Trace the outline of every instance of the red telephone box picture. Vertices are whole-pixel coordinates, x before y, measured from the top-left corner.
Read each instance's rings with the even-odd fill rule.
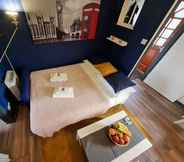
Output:
[[[81,31],[81,39],[84,40],[91,39],[95,39],[97,26],[99,13],[100,9],[100,5],[97,3],[90,3],[86,5],[83,8],[82,14]]]

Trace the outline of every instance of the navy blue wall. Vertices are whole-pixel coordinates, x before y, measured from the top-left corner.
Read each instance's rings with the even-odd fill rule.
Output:
[[[112,62],[118,67],[123,70],[126,74],[130,73],[131,70],[140,56],[142,52],[145,47],[142,45],[140,43],[143,37],[149,40],[150,40],[154,33],[165,16],[167,12],[173,4],[174,0],[165,0],[167,1],[159,0],[146,0],[145,4],[140,15],[133,31],[116,25],[123,2],[122,0],[115,0],[117,1],[113,1],[111,11],[110,10],[111,16],[111,33],[127,41],[128,41],[128,46],[123,48],[111,43],[111,42],[106,41],[106,42],[109,46],[113,45],[107,50],[112,52],[109,56],[109,52],[107,55]]]

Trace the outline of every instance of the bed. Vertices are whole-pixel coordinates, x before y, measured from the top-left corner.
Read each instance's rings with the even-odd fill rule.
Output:
[[[30,109],[30,113],[31,131],[35,134],[42,137],[50,137],[56,132],[62,128],[82,120],[94,117],[107,111],[111,107],[121,103],[125,103],[126,99],[136,90],[132,87],[128,88],[116,95],[112,94],[110,88],[107,83],[96,69],[89,62],[85,61],[84,63],[77,64],[56,68],[38,71],[32,72],[31,75],[31,90]],[[72,86],[74,90],[74,98],[52,98],[53,89],[59,86],[63,87],[68,86]],[[67,73],[69,79],[65,82],[59,82],[53,83],[49,81],[50,74],[55,72]]]

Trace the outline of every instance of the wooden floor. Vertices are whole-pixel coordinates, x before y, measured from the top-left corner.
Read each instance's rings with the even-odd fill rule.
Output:
[[[180,128],[173,124],[173,121],[178,120],[184,113],[184,109],[170,102],[161,96],[156,92],[141,82],[137,80],[136,93],[132,95],[125,105],[129,110],[131,112],[138,117],[151,137],[153,145],[153,147],[149,150],[133,161],[134,162],[184,162],[184,131]],[[0,152],[9,153],[13,159],[12,162],[47,162],[43,160],[42,148],[44,143],[42,139],[34,135],[30,132],[29,123],[29,115],[28,110],[25,106],[21,106],[18,118],[16,123],[9,125],[4,128],[0,128]],[[62,148],[66,158],[67,154],[67,151],[65,151],[65,147],[68,148],[67,144],[62,146]],[[70,157],[63,159],[63,162],[72,161]],[[74,162],[81,162],[77,158],[77,154]]]

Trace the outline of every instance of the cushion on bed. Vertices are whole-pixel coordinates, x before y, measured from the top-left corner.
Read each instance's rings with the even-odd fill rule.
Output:
[[[95,66],[101,73],[104,77],[112,74],[118,72],[118,70],[109,62],[105,62],[107,63],[103,63],[95,65]]]
[[[133,83],[129,78],[127,78],[125,74],[121,72],[116,72],[118,73],[115,73],[106,77],[105,78],[110,85],[111,85],[115,92],[116,93],[122,90],[135,85],[134,81]]]
[[[94,57],[90,57],[88,60],[93,64],[98,64],[106,62],[108,62],[108,60],[107,59],[103,57],[98,57],[100,56],[96,57],[98,56],[92,56]]]
[[[115,97],[116,95],[113,88],[111,86],[102,75],[97,75],[96,79],[98,84],[103,90],[106,94],[107,95],[111,97]]]
[[[98,75],[102,75],[101,74],[89,60],[85,60],[83,61],[85,64],[85,68],[89,69],[87,70],[91,72],[89,73],[93,73],[94,76]]]

